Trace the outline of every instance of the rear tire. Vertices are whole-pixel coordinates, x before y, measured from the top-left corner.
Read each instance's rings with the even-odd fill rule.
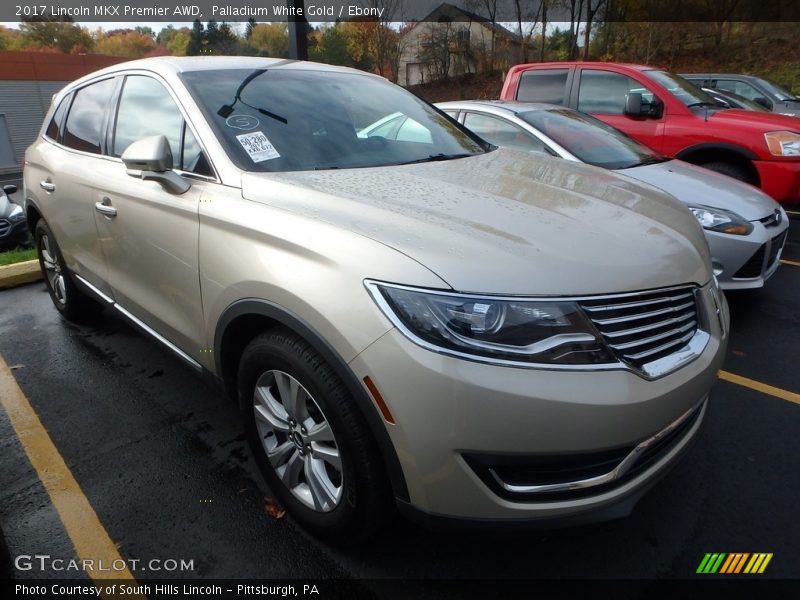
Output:
[[[37,223],[34,232],[35,241],[40,267],[51,299],[56,309],[67,319],[71,321],[81,321],[101,310],[100,305],[78,288],[67,268],[54,236],[44,221],[40,219]]]
[[[371,538],[393,514],[392,497],[381,456],[364,420],[346,387],[325,360],[305,341],[286,329],[276,329],[257,336],[244,350],[238,370],[238,391],[248,436],[255,459],[270,489],[278,501],[298,523],[315,535],[340,545],[351,545]]]

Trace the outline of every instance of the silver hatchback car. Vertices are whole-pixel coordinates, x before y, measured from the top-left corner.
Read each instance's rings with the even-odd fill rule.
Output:
[[[197,370],[212,375],[240,405],[256,461],[274,495],[305,528],[338,542],[353,542],[375,533],[397,506],[409,515],[495,524],[607,518],[627,514],[637,498],[679,458],[699,429],[726,344],[728,306],[716,283],[702,230],[686,207],[654,189],[590,166],[494,148],[409,93],[374,75],[325,65],[268,59],[207,57],[150,59],[122,64],[75,81],[56,96],[37,140],[25,153],[25,208],[55,308],[71,320],[103,306],[117,310]],[[429,132],[422,142],[361,136],[364,127],[398,111]]]
[[[722,288],[728,290],[761,288],[779,267],[781,254],[788,235],[789,220],[784,208],[756,187],[698,166],[660,155],[618,130],[590,115],[557,105],[503,101],[456,101],[436,104],[440,109],[457,118],[474,132],[490,142],[524,151],[545,152],[568,160],[579,161],[609,169],[662,189],[687,205],[702,225],[712,253],[714,271]]]

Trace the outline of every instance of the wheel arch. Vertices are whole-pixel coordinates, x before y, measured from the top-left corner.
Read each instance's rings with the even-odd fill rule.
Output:
[[[381,454],[395,497],[407,502],[409,498],[408,490],[399,460],[384,423],[368,394],[346,362],[336,351],[313,327],[300,317],[284,307],[263,299],[251,298],[236,301],[223,311],[215,330],[213,353],[217,375],[221,379],[227,394],[238,402],[237,393],[236,370],[243,351],[252,339],[271,328],[280,327],[287,328],[302,338],[316,350],[335,371],[347,388],[366,422]]]
[[[741,169],[746,173],[748,178],[747,182],[760,187],[760,178],[757,170],[752,162],[759,160],[758,156],[747,148],[734,144],[719,142],[697,144],[686,148],[676,154],[675,158],[700,166],[707,163],[716,162],[727,162]]]

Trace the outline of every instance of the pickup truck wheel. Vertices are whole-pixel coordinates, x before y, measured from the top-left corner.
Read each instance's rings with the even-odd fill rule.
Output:
[[[391,495],[379,453],[363,419],[344,385],[331,368],[309,344],[289,331],[281,329],[267,332],[255,338],[244,350],[238,371],[238,389],[249,440],[255,459],[272,493],[298,523],[316,535],[342,545],[349,545],[370,538],[391,514]]]
[[[34,231],[35,243],[41,270],[44,277],[45,283],[55,308],[67,319],[71,321],[79,321],[98,311],[100,307],[94,300],[77,287],[65,265],[63,257],[52,233],[44,221],[40,219],[37,223]]]
[[[702,167],[728,176],[747,183],[752,183],[751,179],[748,173],[741,167],[732,163],[720,161],[714,161],[701,164]]]

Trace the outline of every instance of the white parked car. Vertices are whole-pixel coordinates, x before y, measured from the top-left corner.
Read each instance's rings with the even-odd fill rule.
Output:
[[[488,141],[496,145],[527,151],[545,152],[572,161],[578,161],[613,170],[664,190],[689,206],[703,227],[712,253],[714,271],[724,289],[760,288],[778,267],[780,255],[787,237],[789,220],[782,207],[758,188],[706,169],[660,155],[620,131],[589,115],[556,105],[502,101],[439,102],[438,107]]]

